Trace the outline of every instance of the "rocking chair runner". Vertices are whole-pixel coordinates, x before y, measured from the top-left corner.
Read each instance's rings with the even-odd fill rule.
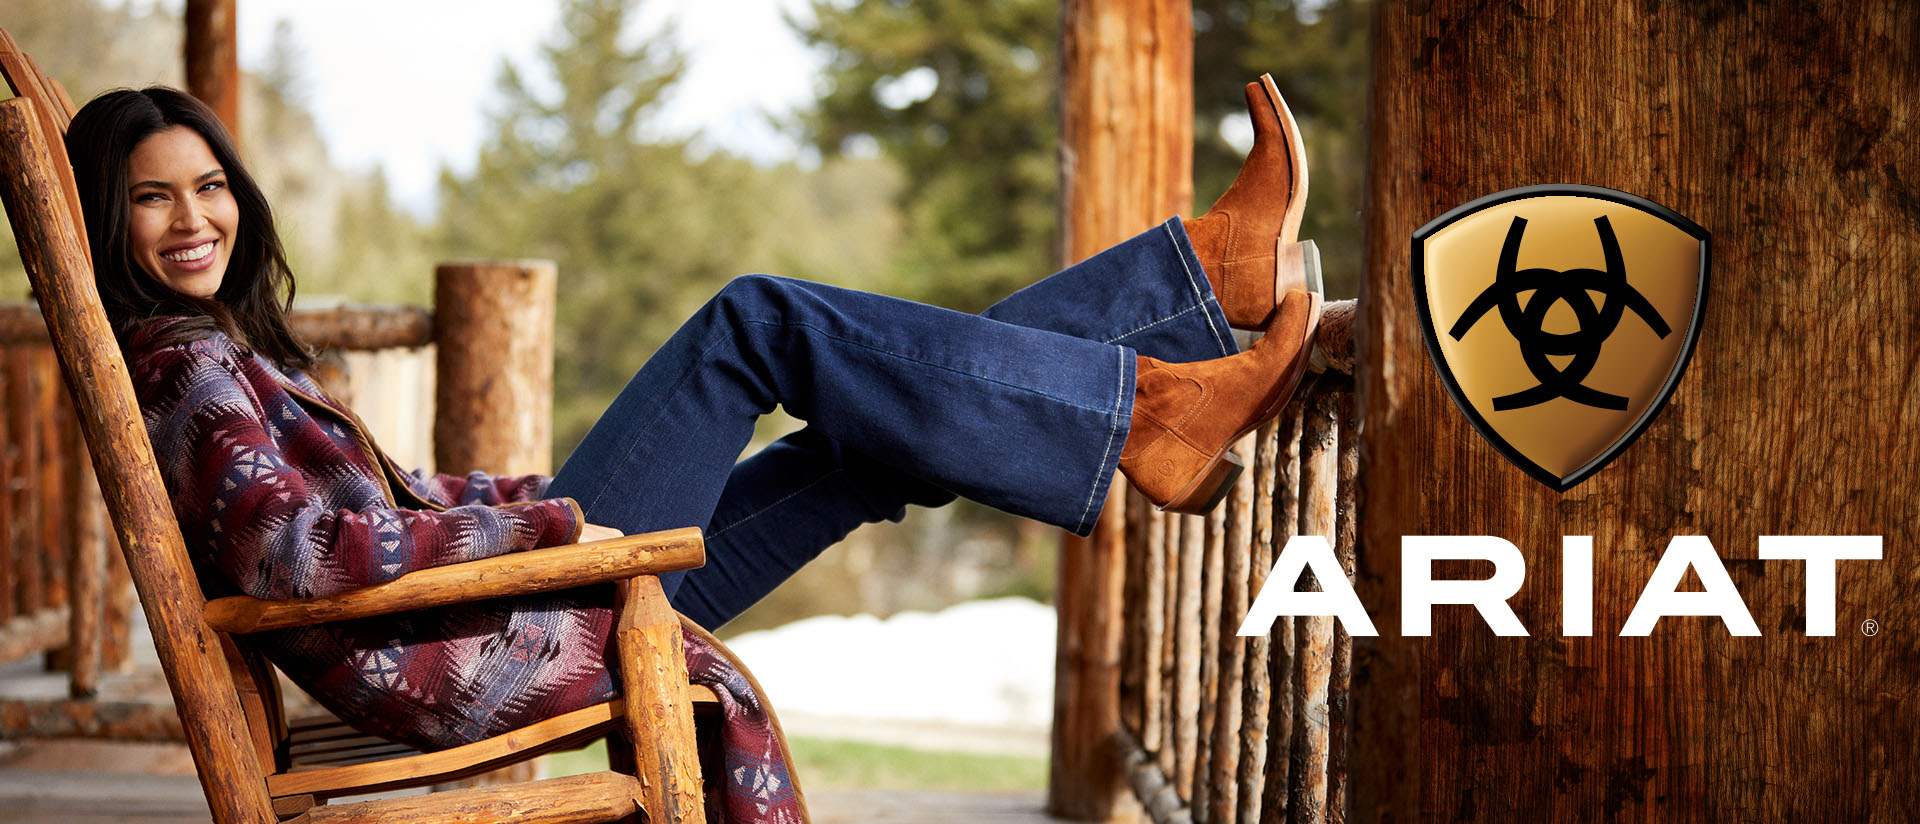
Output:
[[[702,565],[705,554],[699,530],[690,528],[546,549],[414,572],[390,582],[323,598],[283,602],[231,596],[209,602],[200,589],[144,429],[127,370],[95,289],[79,203],[61,136],[75,109],[67,95],[0,31],[0,68],[18,97],[0,102],[0,192],[75,402],[107,501],[216,822],[348,822],[458,820],[699,822],[706,820],[692,702],[713,703],[713,691],[688,684],[680,618],[666,603],[656,575]],[[623,604],[617,632],[618,662],[624,697],[465,746],[425,755],[357,733],[332,719],[289,723],[283,716],[274,674],[261,655],[246,649],[245,633],[389,614],[461,602],[559,590],[619,581]],[[323,804],[330,797],[440,784],[604,737],[616,771],[335,806]]]

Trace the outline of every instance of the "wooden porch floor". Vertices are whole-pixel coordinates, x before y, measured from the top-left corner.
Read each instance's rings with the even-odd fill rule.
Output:
[[[183,745],[61,741],[21,743],[0,756],[0,821],[9,824],[123,824],[130,822],[177,824],[208,821],[207,808]],[[815,824],[930,824],[934,822],[986,822],[990,824],[1040,824],[1056,821],[1042,813],[1043,793],[904,792],[867,790],[809,792],[809,805]]]
[[[208,810],[184,744],[132,743],[87,740],[0,742],[0,824],[102,824],[207,822]],[[933,822],[984,822],[988,824],[1042,824],[1059,820],[1043,814],[1043,792],[924,792],[873,790],[822,790],[807,793],[814,824],[929,824]],[[170,701],[141,613],[135,611],[133,667],[130,672],[102,674],[100,699],[112,701],[162,703]],[[0,666],[0,698],[58,700],[66,697],[66,675],[44,672],[36,655]]]

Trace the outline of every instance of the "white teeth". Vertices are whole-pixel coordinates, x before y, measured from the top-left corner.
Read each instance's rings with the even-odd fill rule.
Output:
[[[179,262],[188,262],[202,259],[212,252],[214,245],[214,241],[209,241],[197,247],[176,253],[161,254],[161,257],[170,261]]]

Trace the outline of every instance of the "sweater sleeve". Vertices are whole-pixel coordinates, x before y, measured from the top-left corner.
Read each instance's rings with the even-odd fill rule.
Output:
[[[472,504],[497,505],[541,500],[552,479],[545,475],[492,475],[477,470],[464,476],[441,473],[429,475],[422,470],[415,470],[409,477],[409,484],[417,494],[440,505],[448,506]]]
[[[321,596],[388,581],[415,570],[570,542],[577,536],[583,520],[575,502],[564,498],[505,506],[465,505],[438,512],[399,508],[379,490],[377,478],[304,473],[299,465],[331,446],[322,434],[288,429],[283,421],[269,422],[234,361],[215,348],[199,345],[162,350],[142,359],[138,386],[147,427],[188,542],[233,586],[253,597],[279,599]],[[328,505],[343,499],[366,501],[373,505],[351,508]]]

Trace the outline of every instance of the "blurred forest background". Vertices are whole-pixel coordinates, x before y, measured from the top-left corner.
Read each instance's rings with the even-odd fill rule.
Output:
[[[648,120],[679,77],[685,58],[670,33],[637,43],[621,36],[646,0],[568,0],[535,65],[501,65],[487,139],[468,175],[442,171],[438,213],[421,217],[395,205],[381,173],[336,168],[303,100],[307,74],[296,32],[277,29],[268,66],[245,77],[240,136],[247,162],[272,201],[304,296],[339,295],[354,301],[429,304],[433,264],[454,257],[549,258],[560,267],[554,456],[563,458],[657,344],[730,277],[747,271],[785,274],[975,311],[1058,268],[1058,0],[815,0],[810,21],[789,20],[806,43],[828,56],[816,106],[781,127],[801,136],[819,158],[770,164],[694,149],[694,136],[661,137]],[[1308,141],[1313,192],[1303,234],[1321,245],[1333,296],[1352,297],[1358,283],[1369,11],[1366,0],[1195,0],[1195,204],[1187,215],[1199,215],[1232,178],[1252,140],[1240,88],[1263,72],[1273,72]],[[1051,600],[1058,532],[964,503],[861,530],[729,628],[730,632],[775,625],[804,615],[939,607],[966,598],[1019,594]],[[7,0],[0,22],[80,102],[113,87],[159,82],[183,86],[178,14],[84,0]],[[10,238],[0,244],[0,300],[26,297],[25,280]],[[795,424],[771,418],[762,433],[769,439]]]

